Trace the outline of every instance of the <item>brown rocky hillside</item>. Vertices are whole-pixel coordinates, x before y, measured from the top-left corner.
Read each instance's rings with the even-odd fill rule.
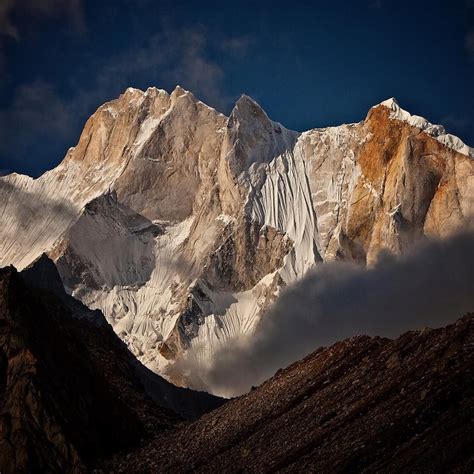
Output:
[[[359,336],[337,343],[329,348],[318,350],[304,359],[277,373],[272,379],[245,395],[228,403],[194,423],[176,430],[173,435],[159,435],[152,441],[116,457],[102,466],[106,472],[332,472],[473,472],[474,462],[474,314],[469,314],[447,328],[406,333],[396,340]]]

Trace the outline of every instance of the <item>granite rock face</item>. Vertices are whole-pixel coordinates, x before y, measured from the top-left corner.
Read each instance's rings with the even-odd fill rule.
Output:
[[[191,357],[196,364],[211,365],[216,351],[232,339],[250,336],[281,288],[299,278],[318,263],[338,259],[374,264],[381,249],[402,253],[423,237],[447,237],[469,223],[474,212],[474,151],[436,125],[402,110],[393,99],[374,106],[360,123],[296,133],[271,120],[253,99],[242,95],[228,118],[204,104],[178,86],[171,94],[153,87],[144,92],[130,88],[119,98],[101,106],[87,122],[76,147],[70,149],[62,163],[36,180],[15,174],[0,178],[0,264],[24,268],[45,252],[55,261],[67,291],[92,309],[99,309],[134,354],[152,370],[166,376],[177,359]],[[186,373],[173,380],[187,386]]]

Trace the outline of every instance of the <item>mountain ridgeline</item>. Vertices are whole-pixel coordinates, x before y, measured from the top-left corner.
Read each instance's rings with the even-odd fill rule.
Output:
[[[177,369],[176,361],[186,361],[197,367],[212,367],[216,353],[232,341],[253,335],[281,290],[322,263],[337,260],[373,265],[382,250],[401,255],[423,238],[445,238],[468,225],[474,211],[474,151],[444,129],[401,109],[393,98],[373,107],[360,123],[295,132],[270,119],[254,100],[242,95],[228,118],[204,104],[178,86],[171,94],[153,87],[145,91],[129,88],[119,98],[101,106],[86,123],[77,145],[69,150],[61,164],[36,179],[14,173],[0,178],[0,264],[24,269],[44,253],[54,262],[68,293],[93,310],[98,309],[137,358],[151,370],[164,375],[179,385],[190,386],[188,374]]]
[[[36,179],[14,173],[0,178],[0,381],[0,469],[1,473],[58,472],[473,472],[474,352],[472,219],[474,212],[474,150],[439,126],[405,111],[392,98],[373,107],[360,123],[295,132],[270,119],[254,100],[242,95],[227,118],[178,86],[171,94],[152,87],[144,92],[130,87],[119,98],[101,106],[88,120],[77,144],[58,166]],[[195,390],[196,386],[226,396],[245,393],[231,401]]]

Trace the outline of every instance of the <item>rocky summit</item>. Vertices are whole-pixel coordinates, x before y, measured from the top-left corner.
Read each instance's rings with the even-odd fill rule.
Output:
[[[216,352],[231,340],[252,334],[281,288],[297,280],[319,263],[338,259],[372,265],[382,249],[401,254],[422,237],[446,237],[467,224],[474,211],[474,151],[444,129],[403,110],[393,98],[371,108],[363,122],[296,133],[271,120],[254,100],[242,95],[227,118],[178,86],[171,94],[153,87],[144,92],[130,87],[119,98],[101,106],[87,122],[76,146],[68,151],[62,163],[37,179],[14,173],[0,178],[0,266],[13,265],[21,271],[45,253],[53,261],[68,292],[92,310],[100,310],[131,351],[151,370],[169,377],[177,384],[188,386],[187,374],[171,369],[178,359],[192,359],[192,364],[211,366]]]

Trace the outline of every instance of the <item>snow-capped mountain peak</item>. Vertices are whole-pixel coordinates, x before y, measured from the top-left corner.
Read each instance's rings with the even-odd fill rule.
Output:
[[[374,107],[382,106],[388,108],[390,111],[390,118],[403,121],[421,130],[434,138],[444,145],[458,152],[470,157],[474,158],[474,148],[468,146],[460,139],[452,134],[446,133],[445,128],[441,125],[434,125],[424,118],[416,115],[413,115],[401,108],[396,99],[393,97],[382,102]]]
[[[68,290],[92,309],[99,308],[136,355],[151,368],[183,385],[193,385],[192,376],[181,368],[188,364],[210,365],[217,350],[230,341],[251,334],[282,287],[293,282],[322,261],[344,259],[371,265],[381,250],[403,253],[421,236],[446,236],[463,226],[474,212],[474,165],[472,149],[428,121],[404,111],[392,98],[372,108],[363,122],[297,133],[272,120],[252,98],[242,95],[227,118],[178,86],[172,93],[151,87],[145,91],[129,88],[119,98],[101,106],[87,122],[76,146],[68,151],[62,163],[36,180],[15,173],[0,178],[1,219],[0,234],[0,264],[24,268],[45,252],[53,259]]]

